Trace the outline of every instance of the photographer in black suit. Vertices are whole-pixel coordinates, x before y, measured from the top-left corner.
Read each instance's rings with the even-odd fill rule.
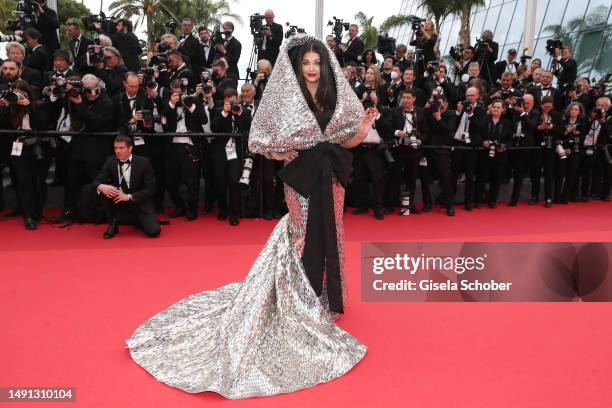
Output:
[[[47,48],[40,43],[41,37],[41,33],[37,30],[33,28],[29,28],[24,31],[23,36],[25,42],[27,46],[27,50],[26,57],[23,63],[24,65],[38,71],[42,75],[51,68],[51,57]]]
[[[245,138],[225,137],[216,137],[211,144],[211,158],[213,162],[213,176],[219,202],[220,213],[218,219],[224,221],[228,216],[230,225],[235,226],[239,224],[238,217],[240,213],[240,203],[241,193],[239,183],[244,161],[241,147],[247,145]],[[211,131],[219,133],[241,133],[250,129],[251,115],[239,101],[236,89],[229,88],[224,91],[224,103],[222,107],[215,108],[211,115]],[[227,198],[229,189],[229,203]]]
[[[140,44],[137,37],[133,31],[133,24],[128,18],[120,18],[116,24],[116,32],[112,33],[107,33],[102,30],[101,23],[97,21],[93,23],[96,30],[109,36],[113,45],[119,52],[123,58],[128,69],[131,71],[137,72],[140,66],[139,56],[141,52]]]
[[[124,63],[122,56],[117,48],[110,46],[104,48],[103,52],[104,54],[103,61],[96,63],[96,74],[105,84],[106,94],[112,98],[120,92],[123,88],[123,81],[128,70]]]
[[[51,53],[60,47],[59,39],[56,31],[59,27],[58,15],[57,15],[56,11],[50,8],[45,4],[45,0],[34,0],[35,11],[35,20],[31,27],[37,29],[41,34],[41,43],[47,47],[49,53]]]
[[[554,74],[557,78],[557,88],[564,91],[566,86],[575,82],[577,78],[577,62],[572,57],[572,49],[567,47],[562,48],[564,49],[554,48],[554,59],[555,65]]]
[[[261,31],[264,36],[262,45],[258,54],[258,60],[265,59],[269,61],[274,66],[279,53],[279,49],[283,39],[283,29],[281,25],[274,22],[274,12],[269,9],[264,12],[266,24],[269,28]]]
[[[74,19],[68,19],[65,25],[67,34],[70,38],[69,43],[69,49],[72,60],[74,64],[74,68],[77,72],[82,73],[87,72],[87,65],[86,56],[88,52],[88,46],[93,44],[92,40],[82,35],[78,20]]]
[[[481,35],[481,37],[474,46],[475,50],[475,60],[479,61],[481,72],[481,77],[491,84],[495,81],[497,72],[496,73],[495,63],[498,57],[499,48],[499,44],[493,40],[493,33],[489,30],[484,30]]]
[[[216,51],[214,45],[211,40],[210,36],[210,32],[208,28],[204,26],[198,27],[199,45],[202,51],[201,52],[201,56],[202,60],[200,63],[201,67],[209,69],[212,68],[212,63],[216,57]]]
[[[184,133],[186,136],[175,136],[171,138],[171,142],[167,152],[166,163],[166,187],[175,206],[175,211],[168,217],[173,218],[184,216],[190,221],[196,219],[198,215],[198,206],[202,137],[189,137],[189,132],[203,132],[202,126],[204,119],[203,105],[200,97],[189,95],[187,91],[183,86],[181,79],[174,79],[171,84],[171,96],[165,107],[164,115],[167,119],[166,132],[173,133]],[[187,203],[180,194],[180,187],[183,183],[187,185]]]
[[[191,65],[191,69],[195,76],[199,76],[202,68],[202,63],[204,58],[202,48],[198,39],[193,33],[193,21],[189,18],[183,18],[182,23],[182,35],[179,41],[179,45],[178,50],[183,54],[187,56]]]
[[[365,49],[365,45],[362,39],[358,37],[359,27],[355,24],[351,24],[349,27],[349,39],[347,42],[346,46],[340,44],[339,48],[342,52],[344,60],[347,63],[352,62],[356,63],[361,62],[361,58],[363,53]]]
[[[161,231],[159,222],[156,216],[153,201],[153,196],[155,192],[155,178],[151,164],[147,158],[132,154],[133,147],[131,138],[124,136],[117,136],[114,141],[115,156],[109,156],[104,165],[92,183],[94,188],[104,199],[109,226],[104,235],[105,240],[112,238],[119,232],[118,227],[119,217],[125,214],[135,218],[139,226],[148,237],[158,237]]]
[[[230,21],[223,23],[223,29],[225,40],[223,43],[215,44],[216,53],[218,57],[225,57],[228,63],[228,73],[239,77],[238,68],[238,62],[240,58],[242,46],[240,42],[233,36],[234,28],[234,24]]]

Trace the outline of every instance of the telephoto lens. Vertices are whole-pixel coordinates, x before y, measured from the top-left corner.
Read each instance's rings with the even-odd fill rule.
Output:
[[[400,203],[400,215],[405,216],[411,215],[410,214],[410,207],[411,201],[409,193],[405,192],[407,193],[402,193]]]
[[[248,187],[250,183],[250,179],[251,173],[253,166],[253,158],[249,157],[245,159],[245,161],[242,174],[238,184],[240,184],[244,187]]]
[[[496,153],[496,149],[495,144],[491,143],[489,147],[489,150],[488,155],[490,158],[494,158]]]
[[[415,135],[411,135],[409,139],[411,147],[414,149],[416,149],[418,148],[417,137]]]
[[[562,144],[557,144],[555,148],[555,150],[561,160],[563,160],[567,158],[567,156],[564,148]]]

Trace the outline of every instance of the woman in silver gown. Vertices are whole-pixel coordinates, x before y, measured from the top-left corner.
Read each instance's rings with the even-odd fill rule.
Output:
[[[127,342],[132,358],[160,381],[191,393],[211,391],[232,399],[287,393],[331,380],[344,374],[360,361],[366,353],[366,346],[334,323],[342,312],[346,293],[343,275],[344,263],[343,214],[344,184],[350,171],[351,154],[346,150],[359,144],[365,137],[378,113],[375,109],[364,110],[343,75],[332,51],[321,42],[309,36],[299,35],[288,39],[283,46],[253,121],[249,139],[249,150],[286,162],[279,175],[285,183],[285,192],[289,213],[279,221],[245,279],[216,289],[195,294],[183,299],[149,319],[138,328]]]

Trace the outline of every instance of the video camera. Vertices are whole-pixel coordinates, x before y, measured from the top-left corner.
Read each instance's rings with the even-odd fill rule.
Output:
[[[171,48],[168,44],[164,43],[160,43],[157,47],[157,53],[152,56],[151,60],[151,64],[157,66],[164,64],[167,64],[169,59],[168,57],[168,53],[171,49]]]
[[[525,65],[527,61],[528,60],[534,58],[531,56],[526,54],[527,49],[526,47],[523,51],[523,54],[519,57],[521,65]]]
[[[426,20],[413,15],[409,15],[406,19],[411,25],[411,29],[414,33],[416,37],[420,37],[423,35],[422,28],[423,24]]]
[[[164,23],[164,27],[166,28],[167,32],[171,33],[175,32],[178,27],[178,23],[177,22],[173,20],[169,20]]]
[[[87,50],[89,57],[89,61],[94,64],[96,64],[104,61],[104,58],[103,47],[97,44],[92,44],[88,45]]]
[[[35,14],[37,10],[36,2],[37,3],[44,6],[44,0],[19,0],[17,2],[15,10],[11,12],[13,19],[6,20],[5,26],[7,29],[12,31],[23,30],[31,26],[35,21]]]
[[[396,50],[396,39],[392,37],[388,36],[387,32],[382,34],[378,35],[377,44],[377,49],[380,54],[384,56],[387,55],[394,55]]]
[[[334,16],[333,17],[333,23],[330,19],[327,25],[329,26],[333,26],[332,30],[332,34],[335,36],[336,40],[336,44],[340,44],[342,41],[342,37],[343,31],[348,31],[350,26],[350,23],[346,22],[346,23],[341,19],[339,19]]]
[[[81,17],[81,20],[87,29],[92,32],[97,32],[98,30],[96,27],[95,23],[100,23],[101,27],[101,30],[107,33],[112,33],[116,32],[116,25],[119,18],[113,17],[107,17],[104,12],[101,11],[100,14]]]
[[[458,44],[455,46],[450,48],[449,53],[449,54],[455,61],[460,62],[463,60],[463,54],[464,48],[463,44]]]
[[[428,74],[432,76],[434,75],[434,73],[439,71],[439,62],[437,61],[429,61],[426,68]]]
[[[14,92],[10,89],[5,89],[0,91],[0,99],[4,99],[6,101],[10,104],[17,104],[18,102],[19,101],[23,99],[23,95],[19,93],[15,92]]]
[[[269,30],[271,26],[264,24],[265,16],[257,13],[249,16],[251,33],[254,39],[254,43],[258,48],[262,46],[264,37],[263,30]]]
[[[223,35],[223,33],[220,26],[216,26],[213,32],[211,39],[212,44],[215,45],[220,44],[224,44],[225,42]]]
[[[155,69],[152,67],[146,67],[139,70],[139,74],[143,74],[143,85],[147,88],[155,88],[157,84],[155,80],[154,75]]]
[[[561,49],[564,47],[562,40],[559,38],[553,38],[555,39],[550,39],[546,41],[546,46],[545,48],[548,53],[552,56],[554,56],[554,50],[558,48]]]
[[[305,29],[294,25],[290,25],[290,23],[288,22],[286,22],[286,26],[288,27],[287,31],[285,33],[285,38],[289,38],[292,36],[297,34],[298,33],[305,33]]]

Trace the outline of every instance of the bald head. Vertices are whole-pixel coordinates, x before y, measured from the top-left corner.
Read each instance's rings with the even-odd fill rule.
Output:
[[[528,111],[532,109],[534,105],[534,100],[535,102],[533,95],[529,94],[525,94],[522,98],[523,98],[523,104],[525,111]]]
[[[274,12],[270,9],[269,9],[265,11],[264,16],[265,16],[266,22],[268,25],[272,24],[274,21],[274,16],[275,18]]]
[[[477,102],[480,95],[480,90],[476,87],[471,87],[467,89],[466,94],[466,99],[470,104],[475,105]]]

